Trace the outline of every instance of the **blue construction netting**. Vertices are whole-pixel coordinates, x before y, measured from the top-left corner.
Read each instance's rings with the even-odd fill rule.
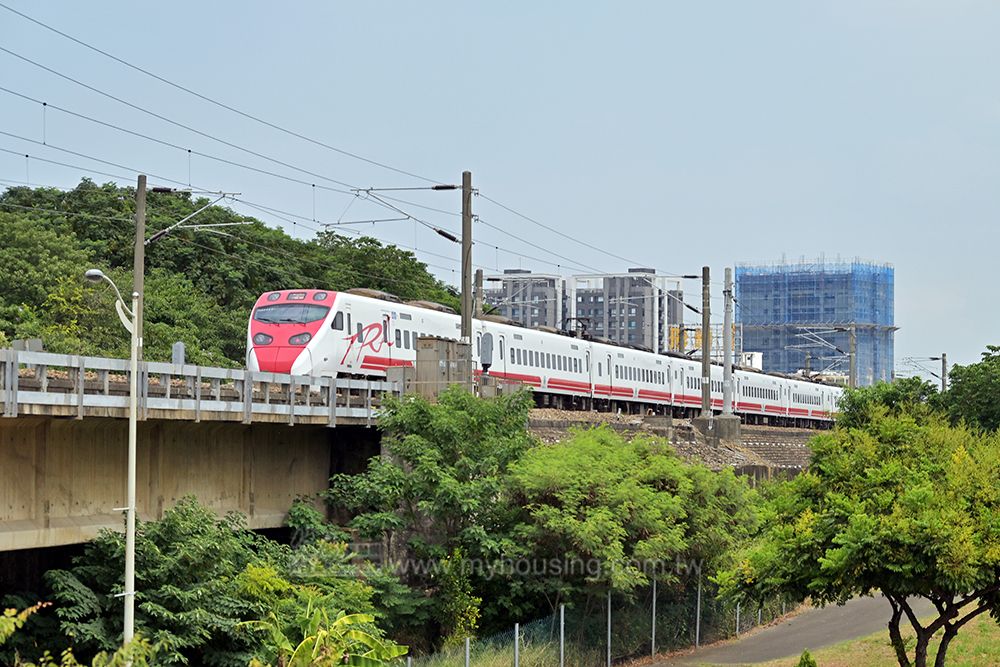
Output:
[[[764,371],[793,372],[803,367],[807,350],[810,355],[812,369],[847,372],[847,357],[834,349],[819,347],[809,348],[801,334],[808,328],[852,327],[856,333],[858,377],[861,385],[891,379],[893,364],[894,300],[894,271],[891,265],[858,260],[830,262],[820,260],[813,262],[786,263],[770,265],[737,265],[736,270],[737,322],[742,326],[744,351],[763,351]],[[822,337],[845,353],[850,345],[850,332],[830,330]]]

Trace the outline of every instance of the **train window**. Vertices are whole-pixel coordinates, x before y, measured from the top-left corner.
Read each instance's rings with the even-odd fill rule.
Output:
[[[476,338],[476,355],[477,357],[481,357],[481,335],[477,335]]]
[[[409,330],[405,330],[403,335],[404,337],[404,345],[405,349],[411,349],[411,333]],[[414,336],[413,344],[415,348],[416,341]]]
[[[347,317],[346,330],[351,332],[352,328],[352,317],[350,313],[347,313]]]
[[[262,305],[254,311],[253,319],[265,323],[295,323],[302,324],[324,320],[330,311],[329,307],[319,305],[303,304],[287,304]]]
[[[362,323],[357,323],[357,343],[364,343],[364,329]]]
[[[402,331],[399,329],[395,329],[395,346],[398,348],[402,348]]]
[[[318,292],[314,294],[313,299],[315,301],[323,301],[327,299],[328,295],[326,292]]]
[[[331,328],[335,330],[344,330],[344,315],[342,311],[336,313],[331,324]]]
[[[504,338],[502,337],[500,338],[499,353],[499,357],[501,361],[504,359]]]
[[[534,351],[533,356],[534,362],[534,366],[540,368],[541,366],[541,353],[537,351]]]
[[[614,371],[615,379],[619,379],[619,368],[616,364],[615,367]]]
[[[598,364],[598,375],[599,377],[603,375],[602,370],[602,364],[600,361]]]

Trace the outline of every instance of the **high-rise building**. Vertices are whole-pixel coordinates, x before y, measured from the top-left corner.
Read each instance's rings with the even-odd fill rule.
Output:
[[[849,375],[853,337],[857,382],[862,386],[892,379],[894,347],[894,271],[891,265],[856,260],[829,262],[822,259],[815,262],[784,263],[771,265],[737,265],[735,274],[736,322],[742,333],[742,350],[763,353],[763,370],[771,372],[794,372],[808,367],[813,372],[824,371]]]
[[[623,274],[578,275],[567,278],[546,274],[537,274],[517,269],[506,269],[502,275],[488,277],[491,283],[500,282],[500,287],[484,287],[484,301],[504,316],[529,327],[546,326],[581,331],[622,344],[628,344],[662,352],[669,349],[669,330],[683,321],[683,292],[675,279],[657,275],[653,268],[632,268]]]
[[[517,269],[505,269],[501,276],[488,276],[483,292],[485,305],[492,306],[502,315],[527,327],[547,326],[561,329],[567,316],[564,305],[566,293],[566,280],[563,276],[548,274],[537,274],[527,270]]]

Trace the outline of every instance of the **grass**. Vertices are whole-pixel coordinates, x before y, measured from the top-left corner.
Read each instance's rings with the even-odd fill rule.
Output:
[[[949,647],[947,664],[951,667],[991,667],[1000,664],[1000,626],[987,615],[982,615],[963,627]],[[810,651],[819,667],[894,667],[898,664],[888,639],[888,632],[884,630],[869,636]],[[799,662],[797,657],[761,663],[756,663],[756,667],[794,667]],[[907,628],[903,635],[912,656],[912,649],[915,642],[912,630]],[[931,665],[937,648],[937,639],[931,641],[928,654]]]

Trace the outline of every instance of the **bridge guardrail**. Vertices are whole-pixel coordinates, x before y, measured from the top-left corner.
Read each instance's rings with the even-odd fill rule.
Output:
[[[384,394],[400,394],[399,383],[374,380],[305,376],[158,362],[140,362],[138,384],[138,418],[143,421],[151,416],[178,419],[254,422],[259,421],[337,425],[338,419],[362,420],[369,426]],[[86,415],[119,416],[129,410],[129,360],[120,359],[0,349],[0,401],[3,417],[11,418],[26,414],[45,414],[82,419]]]

